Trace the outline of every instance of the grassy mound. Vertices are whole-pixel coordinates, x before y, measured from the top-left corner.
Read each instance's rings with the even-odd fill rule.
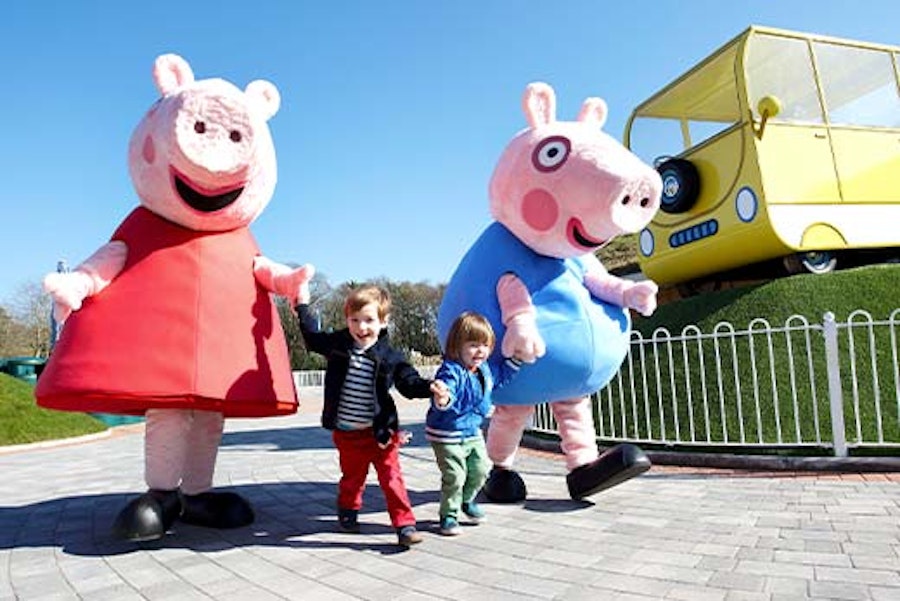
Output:
[[[782,326],[787,318],[795,314],[804,316],[811,322],[821,322],[825,311],[831,311],[838,321],[844,321],[850,313],[858,309],[866,310],[876,319],[885,319],[900,306],[900,264],[883,264],[863,267],[821,275],[805,274],[783,278],[766,283],[714,292],[670,303],[660,307],[652,317],[644,318],[635,314],[634,327],[647,337],[658,327],[665,327],[674,335],[687,325],[696,325],[703,331],[711,331],[717,322],[728,321],[741,330],[755,318],[763,317],[774,327]]]
[[[4,374],[0,374],[0,446],[27,443],[78,436],[103,431],[107,427],[102,422],[86,414],[46,410],[37,406],[33,394],[33,386],[23,381]]]

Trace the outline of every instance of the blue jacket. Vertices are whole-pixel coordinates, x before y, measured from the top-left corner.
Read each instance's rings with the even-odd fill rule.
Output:
[[[546,343],[546,355],[530,365],[523,365],[520,373],[508,383],[497,383],[492,399],[496,405],[538,404],[548,401],[582,397],[601,389],[616,374],[628,351],[630,332],[630,320],[627,310],[591,296],[583,283],[585,267],[580,258],[560,259],[540,255],[525,245],[500,223],[495,222],[487,228],[462,259],[446,288],[438,314],[439,339],[445,340],[454,318],[469,309],[485,315],[494,328],[498,342],[489,361],[495,372],[504,362],[499,350],[505,332],[496,295],[496,283],[506,273],[514,273],[523,281],[531,295],[537,312],[537,326]]]
[[[491,407],[491,392],[493,388],[493,379],[487,363],[483,363],[476,372],[472,372],[463,365],[455,361],[445,360],[435,374],[435,380],[441,380],[447,385],[450,395],[450,403],[444,408],[437,407],[432,399],[426,418],[426,438],[430,441],[445,443],[459,443],[464,440],[479,436],[483,422]]]
[[[492,406],[491,398],[495,382],[491,369],[487,362],[480,365],[477,372],[473,372],[458,362],[450,360],[444,360],[435,375],[435,380],[440,380],[447,385],[450,395],[450,403],[444,408],[437,407],[432,399],[426,418],[426,438],[430,441],[445,443],[459,443],[464,440],[480,436],[481,427]],[[498,376],[498,384],[506,383],[517,374],[521,363],[513,359],[509,359],[501,364]]]

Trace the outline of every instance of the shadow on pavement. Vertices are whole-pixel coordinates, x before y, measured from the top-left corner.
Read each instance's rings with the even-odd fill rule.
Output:
[[[393,535],[394,531],[386,515],[383,495],[377,484],[368,484],[364,493],[364,506],[360,513],[362,533],[350,535],[337,532],[335,513],[336,484],[332,482],[300,482],[292,483],[255,484],[232,487],[217,487],[216,490],[230,490],[244,496],[254,507],[256,521],[248,527],[231,530],[206,529],[177,522],[165,538],[148,543],[134,543],[115,539],[111,533],[113,521],[123,507],[140,492],[71,496],[19,506],[0,506],[0,550],[20,548],[59,548],[63,553],[80,556],[111,556],[162,548],[176,548],[206,551],[264,545],[304,548],[340,548],[395,553],[401,550],[397,545],[384,543],[383,537],[367,543],[366,535]],[[408,490],[413,507],[439,501],[439,492]]]
[[[305,426],[293,428],[246,430],[224,433],[220,445],[220,451],[241,450],[248,450],[295,451],[328,449],[333,448],[331,432],[319,426]],[[403,448],[430,448],[430,444],[425,438],[425,429],[423,423],[415,423],[402,426],[403,429],[412,432],[414,438]]]

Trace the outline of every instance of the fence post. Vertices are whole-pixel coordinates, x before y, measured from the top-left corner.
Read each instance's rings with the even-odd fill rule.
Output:
[[[832,431],[833,449],[835,457],[846,457],[848,453],[847,449],[843,405],[838,342],[838,333],[834,315],[831,311],[824,314],[823,330],[825,341],[826,362]]]

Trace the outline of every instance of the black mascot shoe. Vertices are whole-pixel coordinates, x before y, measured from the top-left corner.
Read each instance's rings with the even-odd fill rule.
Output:
[[[138,542],[152,541],[162,538],[171,527],[180,514],[182,509],[179,492],[175,490],[169,491],[152,489],[128,503],[118,515],[113,525],[113,534],[118,538]]]
[[[183,495],[184,508],[180,520],[185,523],[198,526],[221,529],[236,528],[246,526],[252,523],[255,518],[253,510],[248,502],[234,492],[205,492],[197,495]]]
[[[576,468],[567,475],[567,483],[571,499],[579,500],[621,483],[642,473],[652,467],[649,459],[641,449],[634,445],[625,443],[616,446],[604,453],[593,462]]]
[[[492,469],[483,489],[486,496],[490,501],[498,503],[517,503],[525,500],[527,493],[525,484],[521,477],[516,471],[495,466]]]

